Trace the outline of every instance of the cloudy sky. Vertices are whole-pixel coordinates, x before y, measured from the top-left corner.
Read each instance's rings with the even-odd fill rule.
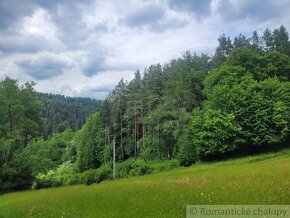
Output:
[[[282,24],[290,31],[290,0],[114,0],[110,1],[96,0],[0,0],[0,81],[7,76],[18,79],[20,83],[28,81],[36,81],[36,91],[56,93],[72,96],[80,96],[96,98],[104,98],[122,77],[127,80],[131,80],[137,68],[143,71],[145,67],[158,62],[164,63],[173,58],[179,57],[187,50],[194,52],[212,54],[217,44],[217,38],[223,33],[234,37],[240,33],[249,36],[255,30],[262,33],[267,26],[271,29],[278,27]]]

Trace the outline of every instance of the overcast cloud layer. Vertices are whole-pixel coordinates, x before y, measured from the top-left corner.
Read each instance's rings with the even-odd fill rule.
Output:
[[[248,36],[255,30],[261,33],[267,26],[271,29],[276,28],[283,24],[290,31],[290,0],[284,0],[151,0],[115,0],[111,1],[75,0],[28,0],[24,1],[14,0],[0,0],[0,81],[6,76],[18,79],[20,83],[33,80],[37,83],[36,91],[57,93],[72,96],[80,96],[96,98],[103,98],[108,94],[121,78],[128,80],[132,79],[137,68],[143,71],[145,67],[158,62],[163,64],[173,58],[180,56],[187,50],[212,54],[217,44],[217,38],[223,33],[232,36],[242,33]]]

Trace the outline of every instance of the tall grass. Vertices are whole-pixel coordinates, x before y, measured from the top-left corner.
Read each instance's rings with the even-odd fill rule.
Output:
[[[290,149],[285,151],[213,163],[202,163],[186,168],[180,168],[169,171],[157,173],[140,177],[133,177],[112,181],[108,181],[88,186],[84,185],[79,185],[20,192],[7,194],[0,197],[0,217],[185,217],[185,206],[188,204],[290,204]]]

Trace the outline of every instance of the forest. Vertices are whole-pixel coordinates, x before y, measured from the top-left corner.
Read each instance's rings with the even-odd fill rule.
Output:
[[[41,115],[43,127],[44,127],[43,132],[45,138],[49,137],[54,133],[58,133],[62,132],[67,129],[71,129],[75,131],[81,128],[84,124],[88,116],[98,111],[102,100],[96,100],[88,98],[74,97],[70,97],[61,95],[41,93],[37,93],[38,98],[41,102],[43,106],[42,105]]]
[[[7,78],[0,83],[0,192],[85,183],[89,184],[112,178],[113,145],[116,145],[117,178],[146,174],[180,166],[188,166],[197,162],[217,160],[245,154],[260,153],[273,149],[289,147],[290,131],[290,45],[288,32],[283,25],[278,28],[273,30],[266,29],[263,33],[254,32],[249,38],[241,34],[232,39],[224,34],[218,38],[218,45],[213,55],[192,53],[187,50],[181,58],[173,59],[168,63],[151,65],[142,72],[136,70],[134,79],[130,81],[121,80],[104,100],[98,101],[89,99],[69,98],[57,95],[36,93],[33,81],[20,86],[17,80]]]

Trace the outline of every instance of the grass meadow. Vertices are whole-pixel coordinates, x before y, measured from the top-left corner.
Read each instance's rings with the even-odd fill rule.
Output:
[[[185,207],[189,204],[290,204],[290,149],[282,151],[218,162],[196,164],[190,167],[176,169],[164,172],[138,177],[134,177],[112,181],[106,181],[99,184],[94,184],[89,186],[81,185],[26,191],[5,194],[0,197],[0,217],[127,217],[185,217]]]

